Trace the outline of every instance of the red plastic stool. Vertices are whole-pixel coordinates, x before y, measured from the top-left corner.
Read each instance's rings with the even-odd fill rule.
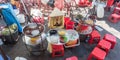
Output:
[[[120,7],[115,7],[113,11],[113,13],[119,14],[120,16]]]
[[[115,3],[117,7],[120,7],[120,2],[117,2]]]
[[[88,41],[90,45],[91,44],[97,42],[97,44],[100,40],[101,35],[100,34],[98,31],[95,30],[94,29],[90,35],[90,40]]]
[[[74,22],[73,21],[70,21],[66,22],[66,29],[74,29]]]
[[[115,13],[116,14],[111,14],[108,19],[113,23],[117,23],[120,19],[120,15],[119,15]]]
[[[105,56],[106,56],[106,52],[101,49],[97,47],[95,47],[88,57],[88,59],[87,60],[97,59],[98,60],[104,60]]]
[[[116,37],[110,34],[105,34],[104,39],[104,40],[108,41],[112,44],[111,48],[112,50],[115,46],[116,42]]]
[[[64,25],[66,25],[66,23],[70,21],[70,17],[64,17]]]
[[[111,7],[113,4],[114,0],[107,0],[107,7]]]
[[[79,59],[75,56],[71,56],[73,57],[66,58],[66,60],[77,60]]]
[[[79,0],[79,2],[78,6],[81,7],[86,7],[91,6],[91,2],[88,1],[90,0]]]
[[[59,56],[64,56],[64,48],[62,44],[58,45],[52,45],[52,57]]]
[[[100,41],[97,46],[98,47],[106,51],[107,55],[110,50],[111,48],[111,43],[103,39],[103,40]]]

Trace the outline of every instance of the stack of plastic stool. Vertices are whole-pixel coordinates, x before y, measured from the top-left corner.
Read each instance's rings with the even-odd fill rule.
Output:
[[[120,7],[115,7],[113,11],[113,15],[115,13],[119,15],[120,15]]]
[[[100,41],[97,46],[98,47],[106,51],[107,55],[110,50],[111,48],[111,43],[103,39],[103,40]]]
[[[104,60],[106,56],[106,52],[101,49],[97,47],[95,47],[88,57],[88,59],[86,60],[94,60],[92,59],[100,60]]]
[[[116,41],[116,37],[110,34],[105,34],[104,39],[104,40],[108,41],[112,44],[111,48],[112,50],[115,46],[117,42]]]
[[[120,15],[119,15],[115,13],[113,14],[111,14],[108,19],[110,20],[108,21],[111,21],[113,23],[117,23],[120,19]]]

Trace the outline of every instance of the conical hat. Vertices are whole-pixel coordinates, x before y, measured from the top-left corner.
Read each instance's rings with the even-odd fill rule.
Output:
[[[57,8],[53,8],[55,9],[51,12],[50,17],[61,16],[63,16],[65,14]]]

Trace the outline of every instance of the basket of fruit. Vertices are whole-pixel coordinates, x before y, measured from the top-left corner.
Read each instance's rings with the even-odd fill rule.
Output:
[[[11,25],[2,29],[1,34],[4,38],[5,40],[4,39],[5,44],[8,43],[6,44],[11,44],[16,43],[18,39],[17,40],[18,36],[18,30],[17,23],[16,25],[15,23]]]

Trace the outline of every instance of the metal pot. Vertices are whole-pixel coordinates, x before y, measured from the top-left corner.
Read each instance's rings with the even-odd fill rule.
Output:
[[[31,23],[27,25],[23,28],[23,34],[25,35],[24,38],[24,42],[29,45],[35,45],[39,44],[41,40],[41,35],[45,30],[45,26],[44,26],[41,24]],[[37,25],[37,27],[40,26],[44,27],[43,28],[42,32],[41,30],[39,30],[40,32],[38,35],[34,36],[26,34],[26,28],[30,26],[32,26],[31,29],[32,27],[34,31],[34,26],[31,25]],[[38,41],[39,43],[37,43]],[[34,41],[34,42],[33,43],[33,41]]]

